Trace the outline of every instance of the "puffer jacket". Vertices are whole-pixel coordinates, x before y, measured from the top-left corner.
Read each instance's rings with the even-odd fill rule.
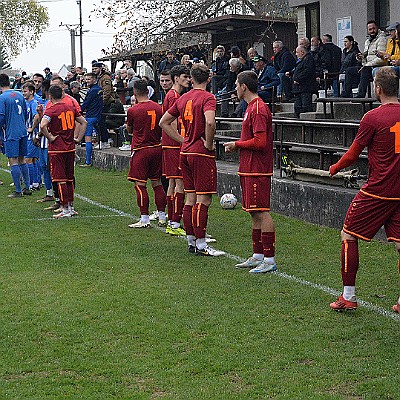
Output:
[[[376,67],[384,66],[386,64],[385,60],[380,58],[375,54],[378,52],[385,52],[386,48],[387,41],[387,37],[383,31],[379,30],[377,35],[373,40],[369,37],[365,40],[364,51],[365,56],[363,58],[362,62],[363,66]]]

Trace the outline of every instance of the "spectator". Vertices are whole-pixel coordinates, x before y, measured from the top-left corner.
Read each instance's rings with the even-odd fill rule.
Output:
[[[130,102],[130,96],[133,95],[133,91],[134,85],[135,82],[140,79],[136,74],[136,73],[133,68],[131,68],[127,70],[127,88],[128,90],[127,95],[125,100],[125,104],[129,104]]]
[[[280,81],[279,77],[273,65],[268,60],[263,57],[258,55],[259,56],[255,56],[253,60],[255,64],[255,71],[258,76],[258,89],[257,93],[259,97],[261,97],[264,102],[270,101],[272,97],[272,90],[279,85]]]
[[[248,49],[247,54],[247,66],[249,70],[254,70],[254,64],[253,60],[256,55],[258,55],[258,52],[252,47]]]
[[[332,42],[332,37],[329,33],[322,35],[323,50],[321,53],[321,58],[323,70],[329,74],[325,79],[329,78],[329,80],[332,79],[333,94],[334,98],[339,96],[338,79],[339,72],[341,67],[342,50]]]
[[[358,89],[358,93],[356,97],[360,98],[364,98],[366,94],[368,86],[372,79],[372,68],[385,65],[385,61],[376,55],[379,52],[385,52],[386,48],[386,42],[387,42],[385,34],[379,29],[377,23],[372,20],[367,22],[367,26],[368,36],[365,42],[364,48],[364,52],[357,54],[357,59],[362,62],[362,68],[354,67],[350,67],[346,70],[345,79],[345,86],[352,87],[359,82]]]
[[[280,79],[280,83],[277,88],[277,95],[279,99],[284,93],[286,100],[291,100],[293,96],[292,93],[290,78],[285,75],[287,71],[288,72],[292,71],[296,65],[296,61],[294,57],[290,52],[284,45],[282,41],[274,41],[273,44],[273,51],[274,53],[273,64],[275,68]]]
[[[110,109],[111,105],[115,100],[113,88],[111,79],[111,75],[106,70],[104,64],[100,63],[94,63],[92,66],[92,71],[97,77],[97,84],[102,88],[103,94],[103,113],[108,113]],[[99,126],[101,138],[100,148],[106,149],[112,147],[110,142],[104,115],[103,114],[99,122]]]
[[[211,68],[213,75],[211,80],[212,92],[215,94],[225,86],[228,77],[229,71],[229,65],[227,57],[225,55],[225,49],[223,45],[218,45],[215,51],[216,55],[215,61],[212,65]]]
[[[314,59],[316,71],[316,76],[317,80],[324,77],[323,76],[323,72],[322,61],[321,57],[324,50],[324,47],[322,43],[322,39],[318,36],[315,36],[311,38],[311,45],[310,52]]]
[[[181,60],[181,64],[185,66],[190,69],[192,66],[192,62],[190,60],[190,55],[186,54],[182,56]]]
[[[296,49],[296,55],[299,60],[293,72],[293,93],[295,97],[294,111],[298,119],[300,117],[300,113],[306,112],[310,112],[313,110],[312,105],[312,95],[317,89],[315,74],[315,62],[310,52],[304,46],[298,46]],[[287,76],[291,74],[287,72]]]
[[[159,77],[162,71],[168,71],[173,67],[177,65],[180,65],[179,61],[176,58],[175,60],[175,55],[173,51],[169,50],[167,53],[167,58],[162,61],[161,62],[158,69],[158,70]]]
[[[21,89],[23,84],[24,84],[24,81],[21,74],[20,73],[16,73],[15,76],[15,78],[11,88],[14,89]]]
[[[307,49],[309,51],[311,47],[310,44],[310,40],[306,37],[301,37],[298,41],[298,46],[303,47]]]
[[[223,99],[221,103],[221,117],[229,117],[229,99],[233,99],[233,100],[237,99],[236,92],[236,80],[237,76],[243,69],[243,65],[239,58],[231,58],[229,61],[230,69],[228,78],[227,83],[224,88],[222,92],[223,92],[222,96]]]
[[[49,67],[45,67],[47,68],[43,68],[45,69],[43,70],[45,75],[44,76],[45,79],[47,80],[51,80],[53,74],[52,73]]]
[[[389,33],[390,38],[389,38],[387,43],[386,52],[377,52],[377,56],[384,60],[390,65],[395,65],[400,59],[400,43],[397,37],[397,32],[400,31],[400,21],[390,25],[387,29]],[[373,77],[376,72],[376,67],[372,72]]]
[[[361,68],[361,63],[356,57],[360,52],[358,47],[358,43],[355,41],[353,36],[349,35],[344,37],[344,47],[342,55],[342,60],[339,78],[339,81],[343,83],[343,89],[340,97],[352,97],[352,91],[353,87],[349,86],[349,80],[346,85],[345,74],[348,68],[353,67]]]
[[[390,63],[395,71],[398,77],[400,78],[400,60],[398,59],[392,59]],[[396,36],[397,42],[400,48],[400,25],[399,23],[396,27]]]
[[[69,86],[69,91],[71,92],[67,94],[69,94],[80,104],[82,99],[81,98],[80,92],[81,88],[81,84],[80,83],[76,81],[72,81]]]
[[[121,69],[116,72],[115,79],[115,85],[116,91],[122,104],[125,105],[126,103],[126,94],[125,96],[127,89],[127,70],[125,69]]]
[[[244,70],[248,69],[246,60],[242,57],[240,49],[238,46],[232,46],[232,47],[230,50],[230,58],[238,58],[240,61],[242,65],[242,69]]]

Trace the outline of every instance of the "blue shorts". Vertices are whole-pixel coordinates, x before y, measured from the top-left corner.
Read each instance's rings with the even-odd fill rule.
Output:
[[[98,121],[97,118],[86,118],[87,123],[87,127],[85,132],[85,136],[92,136],[94,125],[97,124]]]
[[[49,159],[48,152],[48,148],[40,148],[39,164],[42,169],[49,169],[50,164]]]
[[[38,160],[40,153],[40,148],[34,145],[32,141],[33,140],[28,140],[27,145],[27,154],[26,158],[37,158]]]
[[[27,136],[25,136],[21,138],[16,140],[8,140],[4,142],[5,152],[6,157],[9,158],[16,158],[21,156],[25,157],[28,153],[27,148]]]

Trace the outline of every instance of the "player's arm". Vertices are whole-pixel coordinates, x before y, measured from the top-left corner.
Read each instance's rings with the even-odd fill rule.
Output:
[[[167,111],[162,117],[159,124],[162,129],[167,133],[167,135],[177,142],[179,143],[183,143],[184,139],[178,132],[177,129],[176,117],[172,115]]]
[[[233,152],[239,149],[247,149],[255,151],[259,151],[265,149],[267,142],[267,137],[266,132],[259,132],[255,133],[253,138],[245,141],[240,140],[231,142],[224,143],[225,152]]]
[[[354,141],[347,152],[340,158],[338,162],[330,167],[329,170],[330,175],[332,176],[336,174],[341,170],[353,164],[357,161],[359,156],[363,150],[364,147],[355,141]]]
[[[50,121],[49,117],[48,117],[45,115],[44,115],[40,123],[40,134],[41,136],[45,136],[49,141],[50,142],[52,142],[58,137],[53,135],[48,131],[47,127]]]
[[[208,110],[206,111],[205,112],[205,140],[204,145],[207,149],[211,151],[215,149],[214,143],[214,139],[216,128],[215,115],[215,111],[213,110]]]
[[[75,117],[75,121],[77,122],[76,126],[77,130],[75,130],[74,135],[74,139],[76,143],[80,143],[83,138],[86,131],[87,126],[87,122],[85,118],[81,115]]]

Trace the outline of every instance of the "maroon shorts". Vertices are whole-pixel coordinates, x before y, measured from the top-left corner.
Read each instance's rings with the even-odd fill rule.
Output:
[[[182,172],[179,166],[180,148],[163,148],[163,175],[168,179],[182,179]]]
[[[75,150],[70,152],[60,153],[49,153],[50,161],[50,167],[51,177],[53,182],[64,182],[73,181],[74,177],[74,172]]]
[[[160,145],[156,147],[149,147],[134,151],[131,157],[130,162],[130,169],[128,175],[128,180],[134,181],[147,182],[148,179],[153,180],[157,180],[161,178],[162,174],[162,149]]]
[[[347,212],[344,223],[343,230],[346,233],[364,240],[371,240],[383,225],[389,242],[392,241],[400,242],[400,200],[385,200],[366,195],[360,191],[354,198],[351,203]]]
[[[214,157],[201,156],[197,155],[187,155],[181,154],[180,159],[180,166],[182,171],[184,187],[185,192],[194,192],[197,194],[216,194],[216,181],[217,177],[216,162]]]
[[[271,180],[271,176],[240,176],[240,181],[242,192],[242,208],[246,211],[250,212],[263,211],[270,211],[270,200]]]

